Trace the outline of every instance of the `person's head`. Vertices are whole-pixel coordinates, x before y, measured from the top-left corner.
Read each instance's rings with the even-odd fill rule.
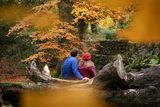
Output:
[[[78,53],[78,50],[74,49],[72,49],[70,54],[72,55],[70,56],[76,57]]]
[[[85,53],[82,55],[82,59],[86,61],[91,60],[91,54],[89,53]]]

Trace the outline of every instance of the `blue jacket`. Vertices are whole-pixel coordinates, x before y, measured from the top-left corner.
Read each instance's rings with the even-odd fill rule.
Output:
[[[78,70],[78,61],[76,57],[71,56],[65,60],[63,65],[62,68],[62,79],[73,79],[78,78],[79,79],[83,79],[83,78],[79,71]]]

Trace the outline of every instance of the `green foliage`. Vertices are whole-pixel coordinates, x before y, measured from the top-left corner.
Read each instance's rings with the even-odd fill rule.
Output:
[[[151,44],[147,45],[141,44],[141,46],[139,45],[135,45],[131,47],[130,46],[130,50],[124,54],[123,55],[125,67],[128,70],[126,71],[130,71],[134,69],[141,70],[145,68],[146,68],[157,65],[158,64],[160,64],[159,47],[157,46],[160,46],[156,44],[154,45],[149,45]]]
[[[5,21],[6,22],[1,21],[0,24],[0,56],[3,57],[14,57],[19,61],[26,58],[32,54],[35,53],[36,49],[36,47],[32,45],[32,40],[28,37],[26,36],[30,35],[31,31],[27,32],[24,32],[22,35],[25,37],[15,38],[15,35],[9,37],[5,35],[9,34],[8,33],[8,29],[9,31],[10,27],[15,25],[15,21],[14,23],[9,23]],[[16,5],[28,7],[32,7],[43,3],[49,0],[0,0],[0,7],[5,6]]]
[[[35,47],[32,43],[32,40],[30,38],[26,37],[22,37],[20,38],[14,39],[13,38],[12,43],[9,44],[9,43],[2,46],[1,47],[1,57],[15,57],[17,61],[21,61],[21,60],[26,58],[36,52],[37,50],[36,45]]]
[[[59,78],[61,74],[59,73],[61,72],[53,71],[52,77],[57,78]]]
[[[112,28],[107,28],[109,29],[100,29],[99,31],[100,35],[104,35],[104,39],[109,40],[117,39],[116,38],[117,34],[116,30]]]
[[[119,29],[124,29],[128,27],[130,23],[128,22],[126,22],[122,20],[123,21],[120,21],[116,22],[116,27]]]
[[[154,55],[150,57],[150,60],[149,65],[152,66],[159,64],[160,58],[156,55]]]
[[[93,41],[100,40],[104,41],[107,40],[114,40],[119,39],[117,37],[117,33],[116,29],[110,28],[98,28],[96,33],[92,33],[90,26],[89,25],[88,31],[88,35],[87,36],[93,39],[90,40],[95,40]],[[93,36],[90,36],[91,35]]]
[[[5,44],[9,44],[13,42],[13,38],[10,38],[6,36],[9,29],[11,25],[1,23],[0,26],[0,46],[4,45]]]

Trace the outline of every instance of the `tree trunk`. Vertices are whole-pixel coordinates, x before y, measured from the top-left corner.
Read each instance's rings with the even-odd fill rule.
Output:
[[[61,70],[62,62],[63,61],[59,60],[58,59],[56,67],[54,71],[54,78],[59,78],[61,74]]]
[[[71,23],[73,22],[74,17],[71,13],[73,9],[73,7],[72,7],[74,3],[74,0],[61,0],[58,4],[59,11],[59,15],[61,20],[66,22]],[[82,20],[79,20],[75,26],[76,27],[78,28],[78,35],[81,40],[84,40],[85,38],[86,33],[88,25]]]
[[[124,89],[128,88],[127,81],[127,75],[124,68],[122,61],[122,58],[119,54],[117,57],[117,60],[113,62],[108,64],[101,69],[103,70],[100,70],[94,79],[93,84],[93,86],[99,88],[97,89],[107,90],[105,89],[109,90]]]
[[[106,100],[119,105],[123,107],[143,107],[141,106],[149,107],[153,106],[154,107],[160,107],[160,65],[151,67],[152,68],[145,69],[142,71],[138,72],[134,72],[126,73],[123,66],[122,59],[120,58],[121,59],[118,58],[115,62],[107,64],[107,65],[103,67],[103,69],[99,71],[99,72],[95,78],[93,84],[94,87],[98,87],[97,88],[102,90],[102,95]]]
[[[74,0],[60,0],[60,2],[58,4],[59,12],[60,20],[70,23],[73,21],[73,14],[72,16],[71,12],[73,8],[72,5],[73,7]]]
[[[83,20],[79,20],[78,23],[78,31],[79,37],[81,40],[85,40],[86,32],[87,32],[88,24],[86,24]]]

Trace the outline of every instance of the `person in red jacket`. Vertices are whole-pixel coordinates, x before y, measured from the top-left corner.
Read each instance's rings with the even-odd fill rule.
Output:
[[[91,79],[92,78],[96,75],[95,65],[94,64],[91,60],[91,54],[89,53],[84,53],[82,57],[82,61],[80,61],[79,66],[79,71],[83,77],[86,77]]]

